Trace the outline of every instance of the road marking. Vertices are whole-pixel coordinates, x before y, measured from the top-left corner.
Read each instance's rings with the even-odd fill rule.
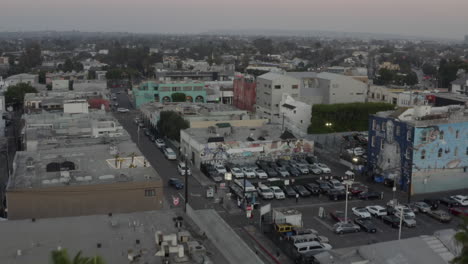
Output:
[[[178,192],[178,194],[181,198],[181,200],[182,198],[184,202],[185,200],[185,199],[182,194]]]
[[[203,195],[195,193],[190,193],[191,196],[196,197],[200,197]]]
[[[331,231],[333,231],[333,227],[323,221],[317,217],[314,217],[314,219],[318,221],[320,223],[326,227]]]

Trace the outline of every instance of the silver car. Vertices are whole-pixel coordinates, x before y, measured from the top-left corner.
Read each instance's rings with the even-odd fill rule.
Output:
[[[432,210],[431,209],[431,208],[427,203],[423,202],[417,202],[413,204],[415,205],[414,206],[418,209],[418,211],[423,213],[427,213]]]

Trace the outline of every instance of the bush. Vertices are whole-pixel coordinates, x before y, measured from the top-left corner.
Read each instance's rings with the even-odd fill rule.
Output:
[[[185,102],[186,100],[186,95],[183,93],[174,93],[171,95],[172,101],[173,102]]]
[[[344,132],[351,131],[368,131],[368,121],[369,115],[382,111],[392,110],[396,107],[392,104],[382,103],[348,103],[346,104],[333,104],[329,105],[321,104],[313,105],[312,112],[311,124],[308,129],[308,134],[321,133]],[[331,126],[327,127],[325,123],[331,123]]]

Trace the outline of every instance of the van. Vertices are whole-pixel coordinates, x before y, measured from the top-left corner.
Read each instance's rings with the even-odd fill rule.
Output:
[[[290,224],[275,224],[275,230],[280,233],[285,233],[292,232],[294,226]]]
[[[165,148],[164,150],[164,154],[168,160],[176,160],[177,158],[175,152],[170,148]]]
[[[324,251],[327,251],[332,249],[331,245],[325,243],[321,243],[316,241],[312,241],[310,242],[298,243],[294,245],[295,248],[298,253],[316,252],[317,253]]]

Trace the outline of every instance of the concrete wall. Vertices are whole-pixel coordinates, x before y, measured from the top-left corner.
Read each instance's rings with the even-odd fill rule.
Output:
[[[24,189],[20,189],[12,190],[7,192],[7,202],[9,219],[45,218],[116,213],[124,213],[142,211],[157,210],[163,208],[163,190],[161,181],[146,181],[144,182],[136,182],[103,184],[49,187],[44,188]],[[145,197],[145,190],[154,189],[157,196]]]
[[[52,89],[55,90],[68,90],[69,88],[69,80],[52,80]]]
[[[87,113],[89,112],[88,109],[89,106],[87,101],[85,99],[84,102],[74,101],[76,102],[64,102],[64,113]]]
[[[364,102],[367,96],[367,84],[357,81],[350,77],[345,76],[341,76],[337,78],[330,81],[329,90],[329,99],[323,103],[330,104],[343,103]]]

